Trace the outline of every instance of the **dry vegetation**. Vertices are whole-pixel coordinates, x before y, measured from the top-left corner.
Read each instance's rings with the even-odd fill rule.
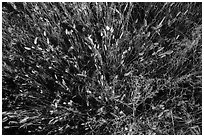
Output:
[[[104,134],[120,135],[161,134],[201,135],[202,125],[202,66],[201,61],[202,41],[202,3],[7,3],[3,2],[2,7],[2,78],[2,128],[3,134],[91,134],[95,135]]]

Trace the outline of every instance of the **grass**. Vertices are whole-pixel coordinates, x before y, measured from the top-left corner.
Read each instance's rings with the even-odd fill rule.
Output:
[[[202,46],[202,3],[104,3],[100,2],[82,3],[22,3],[18,2],[12,3],[2,2],[2,104],[2,134],[32,134],[45,135],[49,134],[62,135],[68,134],[73,135],[79,134],[90,135],[108,134],[113,135],[184,135],[202,135],[202,70],[201,58]]]

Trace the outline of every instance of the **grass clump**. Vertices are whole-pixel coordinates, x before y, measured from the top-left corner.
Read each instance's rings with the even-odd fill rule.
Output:
[[[100,2],[80,3],[40,3],[2,2],[2,9],[2,104],[2,128],[3,134],[94,134],[109,134],[113,135],[124,134],[133,135],[148,134],[189,135],[193,134],[200,135],[202,127],[202,66],[201,62],[202,42],[202,3],[104,3]]]

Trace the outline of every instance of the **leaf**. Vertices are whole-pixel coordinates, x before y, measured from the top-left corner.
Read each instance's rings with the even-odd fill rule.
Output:
[[[8,114],[9,118],[16,118],[18,116],[14,114],[9,114],[9,116]]]
[[[163,111],[158,115],[158,119],[162,119],[161,118],[164,113]]]
[[[11,125],[15,125],[19,123],[16,121],[9,121],[10,122],[7,124]]]
[[[142,53],[139,53],[139,57],[140,56],[144,55],[144,52],[140,52]]]
[[[77,74],[77,76],[86,77],[87,77],[87,75],[81,74]]]
[[[28,95],[29,98],[31,98],[35,99],[37,97],[31,96],[33,95]]]
[[[148,38],[149,36],[150,38],[151,33],[149,32],[146,34]]]
[[[63,78],[62,80],[62,84],[66,87],[67,87],[66,84],[65,80]]]
[[[148,20],[144,19],[144,26],[147,26],[147,21]]]
[[[108,26],[106,26],[106,30],[110,30],[110,27]]]
[[[178,17],[181,13],[181,11],[177,13],[176,17]]]
[[[185,16],[188,11],[187,9],[184,13]]]
[[[4,117],[2,120],[2,122],[6,122],[8,119],[8,117]]]
[[[37,43],[38,37],[36,37],[34,41],[35,46]]]
[[[128,76],[132,74],[132,71],[129,72],[124,74],[124,76]]]
[[[52,124],[55,119],[51,119],[48,124]]]
[[[166,17],[164,17],[161,21],[157,27],[157,29],[161,28],[162,26],[162,24],[164,20]]]
[[[159,50],[155,52],[151,55],[156,55],[157,54],[165,48],[163,47],[162,47],[158,49]]]
[[[27,47],[23,47],[27,50],[31,50],[31,48]]]
[[[46,36],[46,31],[44,31],[44,36]]]
[[[27,122],[27,121],[29,118],[30,117],[26,117],[19,122],[21,124]]]
[[[165,48],[163,47],[162,47],[158,49],[157,53],[163,50]]]
[[[12,128],[10,126],[6,126],[2,128],[7,129]]]
[[[2,111],[2,115],[5,115],[12,114],[14,113],[4,111],[3,113]]]
[[[33,125],[33,123],[25,123],[21,126],[20,127],[20,128],[24,128],[25,127],[26,128],[31,125]]]
[[[154,43],[154,46],[158,46],[160,44],[158,43]]]
[[[171,50],[167,51],[159,55],[159,56],[163,56],[172,54],[173,52],[174,51]]]
[[[59,121],[57,118],[58,117],[51,119],[48,124],[54,124]]]
[[[50,43],[49,38],[47,38],[47,43],[49,46]]]

